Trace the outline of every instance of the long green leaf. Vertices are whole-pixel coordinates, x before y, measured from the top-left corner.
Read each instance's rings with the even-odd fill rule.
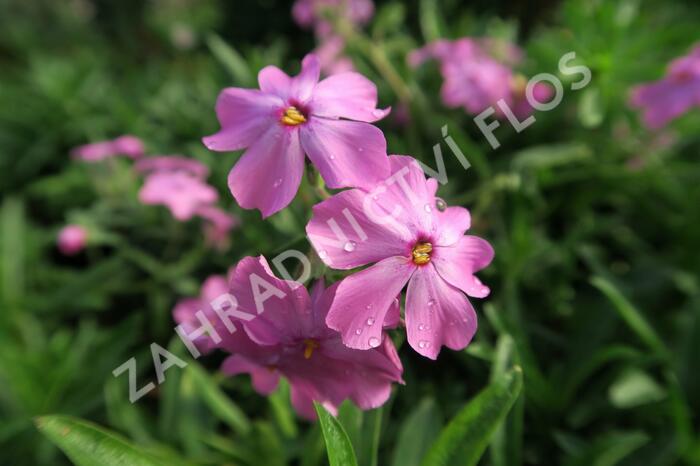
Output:
[[[315,402],[314,404],[320,423],[325,443],[330,466],[357,466],[356,456],[352,445],[348,436],[339,421],[334,417],[324,408],[319,404]]]
[[[476,465],[487,447],[492,436],[504,419],[518,396],[522,387],[522,370],[518,365],[493,381],[486,389],[481,392],[458,413],[443,430],[437,440],[433,443],[421,464],[425,466],[445,466],[455,464],[462,466],[471,466]]]
[[[421,458],[425,453],[430,445],[439,434],[441,423],[435,403],[432,398],[426,398],[419,403],[417,407],[403,424],[401,428],[393,455],[392,466],[419,466]]]
[[[76,466],[160,466],[166,463],[171,465],[182,464],[171,458],[162,458],[139,448],[120,436],[88,422],[67,416],[54,415],[37,418],[35,422],[39,430],[63,451]]]

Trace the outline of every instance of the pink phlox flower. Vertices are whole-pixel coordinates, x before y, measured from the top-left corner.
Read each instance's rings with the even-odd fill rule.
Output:
[[[305,287],[297,283],[282,280],[275,277],[264,258],[247,257],[240,261],[230,278],[229,293],[236,297],[239,311],[255,315],[252,320],[237,323],[243,330],[227,335],[220,347],[234,354],[226,359],[222,367],[224,372],[231,375],[246,373],[251,375],[254,389],[262,394],[270,394],[276,387],[280,377],[285,377],[290,384],[292,405],[300,415],[309,419],[315,419],[313,401],[317,401],[334,413],[344,400],[349,399],[362,409],[376,408],[386,402],[390,395],[392,382],[402,383],[402,366],[391,339],[381,332],[376,347],[370,351],[353,350],[343,345],[340,335],[326,326],[326,315],[334,299],[337,285],[326,288],[322,280],[315,283],[310,296]],[[260,295],[256,296],[255,286],[259,286],[266,298],[259,309]],[[364,324],[382,328],[382,321]],[[394,306],[393,314],[398,316],[398,308]]]
[[[215,203],[219,197],[217,191],[198,177],[183,171],[156,171],[147,175],[144,183],[139,192],[139,200],[146,205],[164,205],[169,209],[175,219],[182,221],[191,219],[201,207]]]
[[[488,242],[478,237],[465,234],[471,224],[469,211],[462,207],[448,207],[436,196],[437,180],[426,178],[415,159],[404,156],[390,156],[393,176],[371,191],[360,189],[345,190],[314,206],[313,215],[306,229],[309,239],[321,259],[330,267],[343,270],[370,266],[347,277],[340,282],[327,317],[327,326],[341,332],[345,344],[352,348],[367,349],[374,347],[381,335],[381,327],[365,325],[369,321],[383,321],[395,298],[407,284],[405,319],[409,344],[422,355],[435,359],[443,345],[455,350],[462,349],[470,342],[477,328],[476,313],[466,296],[484,298],[491,292],[474,274],[492,262],[494,251]]]
[[[386,116],[390,109],[377,109],[377,87],[364,76],[354,72],[337,74],[319,81],[320,65],[317,57],[311,53],[304,58],[301,72],[292,78],[275,66],[264,67],[258,75],[260,90],[236,88],[225,88],[218,97],[216,111],[221,127],[219,132],[202,140],[210,150],[227,151],[247,149],[229,173],[228,184],[233,196],[244,209],[258,209],[267,217],[287,206],[295,196],[301,181],[306,154],[319,171],[328,186],[333,189],[358,186],[368,187],[384,179],[389,174],[389,164],[386,152],[386,142],[382,131],[370,124]]]
[[[69,256],[77,254],[86,247],[88,234],[86,229],[79,225],[70,224],[62,228],[59,233],[57,239],[57,245],[61,253]]]
[[[94,162],[120,155],[124,155],[133,158],[138,158],[142,156],[145,150],[143,142],[137,137],[129,135],[124,135],[112,140],[101,141],[84,145],[75,148],[70,152],[73,158],[88,162]]]

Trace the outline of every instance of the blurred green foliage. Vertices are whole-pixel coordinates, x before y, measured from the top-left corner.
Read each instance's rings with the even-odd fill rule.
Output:
[[[631,465],[700,464],[700,159],[700,112],[694,111],[658,134],[645,130],[625,103],[631,85],[659,78],[669,60],[686,52],[699,37],[700,5],[693,1],[573,0],[539,3],[494,1],[423,0],[378,2],[376,16],[364,33],[349,40],[348,52],[358,69],[378,84],[381,104],[397,106],[402,92],[380,66],[383,59],[397,71],[412,100],[408,125],[390,117],[380,123],[392,153],[411,154],[434,167],[433,146],[442,142],[444,124],[473,166],[467,171],[443,148],[450,182],[439,191],[446,202],[471,208],[474,232],[495,244],[496,262],[483,273],[493,294],[477,304],[481,325],[475,341],[463,352],[444,351],[435,363],[401,347],[406,383],[380,411],[364,413],[344,406],[339,419],[361,464],[418,464],[424,454],[436,455],[446,426],[476,445],[492,444],[481,464]],[[246,377],[228,379],[215,372],[221,357],[209,356],[183,370],[168,369],[166,382],[137,404],[129,404],[126,377],[114,378],[110,371],[133,355],[139,362],[139,387],[154,378],[148,348],[155,341],[190,361],[175,339],[170,311],[178,298],[194,295],[207,274],[221,273],[245,255],[273,255],[292,245],[306,249],[303,230],[313,199],[306,185],[291,208],[262,223],[257,212],[241,211],[227,193],[225,179],[237,155],[209,153],[199,139],[217,128],[212,104],[222,86],[253,86],[258,69],[272,63],[296,72],[299,58],[315,46],[313,35],[296,27],[290,17],[291,2],[84,0],[0,0],[0,465],[69,465],[67,458],[32,426],[35,417],[58,413],[90,420],[126,435],[138,453],[163,464],[320,465],[327,461],[321,427],[295,419],[284,388],[267,400],[254,394]],[[503,145],[493,152],[468,114],[445,109],[438,99],[441,80],[435,66],[411,71],[404,61],[407,51],[439,37],[455,38],[463,36],[495,36],[518,41],[528,52],[524,73],[557,72],[558,58],[571,50],[594,73],[590,86],[579,92],[566,88],[563,103],[553,111],[536,114],[536,124],[519,134],[503,124],[496,134]],[[139,184],[123,159],[107,169],[70,161],[70,147],[127,133],[142,137],[153,154],[183,154],[206,162],[228,208],[243,219],[230,251],[220,253],[203,248],[199,225],[176,223],[163,209],[141,207],[134,197]],[[522,366],[523,389],[503,423],[489,427],[467,403],[490,382],[497,384],[516,365]],[[126,441],[69,417],[41,418],[38,427],[59,444],[69,430],[105,442],[105,448]],[[92,242],[87,252],[71,259],[60,256],[55,248],[56,231],[69,220],[89,226]],[[465,416],[478,420],[462,429],[447,423]],[[494,434],[484,440],[469,433],[475,425]],[[467,464],[467,456],[457,454],[450,464]]]

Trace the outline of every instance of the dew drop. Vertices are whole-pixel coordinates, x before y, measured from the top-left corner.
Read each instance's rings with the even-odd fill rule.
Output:
[[[438,211],[443,212],[447,209],[447,205],[445,201],[444,200],[440,198],[436,198],[435,205]]]
[[[430,299],[427,303],[428,306],[430,307],[434,306],[436,302],[435,301],[434,299]]]
[[[335,158],[335,155],[332,154],[328,157],[332,160],[336,159]]]
[[[369,346],[373,348],[375,348],[379,346],[380,342],[380,340],[376,337],[371,337],[368,342]]]
[[[359,329],[356,329],[355,333],[356,335],[360,335],[362,333],[362,329],[361,328],[357,328]]]
[[[356,243],[353,241],[349,241],[345,243],[343,247],[344,251],[349,252],[350,252],[354,251],[356,247]]]
[[[368,326],[372,326],[374,324],[375,320],[373,317],[371,317],[367,319],[366,323]]]
[[[399,300],[400,299],[396,298],[394,300],[394,306],[399,306]]]
[[[429,213],[432,212],[432,209],[430,205],[429,204],[425,204],[424,207],[425,212]]]
[[[364,149],[361,147],[359,147],[357,148],[358,152],[363,152]]]
[[[318,254],[321,259],[324,259],[328,257],[328,254],[326,250],[322,250],[318,251]]]
[[[372,304],[367,304],[365,307],[365,309],[370,310],[372,308]]]
[[[273,187],[277,188],[278,187],[282,184],[282,180],[283,179],[279,178],[273,182]]]
[[[418,344],[419,348],[423,349],[428,348],[431,346],[430,342],[426,340],[420,340]]]

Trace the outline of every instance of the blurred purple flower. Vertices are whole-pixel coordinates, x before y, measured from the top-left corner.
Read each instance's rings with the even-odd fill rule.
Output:
[[[181,221],[188,220],[194,216],[202,206],[208,205],[217,201],[218,197],[217,191],[198,177],[184,171],[157,171],[148,175],[139,193],[139,200],[146,205],[164,205],[169,208],[174,218]]]
[[[292,16],[299,26],[308,28],[313,27],[319,37],[324,36],[332,31],[332,27],[325,17],[326,11],[331,14],[340,16],[354,24],[360,25],[365,24],[370,20],[374,13],[374,5],[372,0],[296,0],[292,8]]]
[[[405,316],[409,344],[420,354],[435,360],[443,344],[455,351],[466,347],[478,327],[474,309],[465,295],[482,298],[491,292],[474,274],[492,262],[494,251],[488,242],[475,236],[464,235],[470,226],[470,211],[461,207],[448,207],[436,195],[437,183],[435,179],[426,180],[422,170],[415,160],[406,156],[390,156],[393,176],[370,192],[359,189],[346,190],[314,206],[313,215],[306,229],[310,242],[328,267],[345,270],[375,264],[340,281],[327,318],[328,326],[341,332],[344,343],[352,348],[367,349],[377,345],[381,337],[381,328],[369,324],[383,321],[395,298],[408,283]]]
[[[234,354],[224,361],[222,370],[229,375],[250,373],[255,390],[262,394],[270,394],[276,387],[281,376],[290,382],[292,405],[300,415],[309,419],[316,418],[312,401],[317,401],[334,413],[344,400],[349,399],[362,409],[375,408],[385,403],[390,395],[392,382],[402,383],[402,366],[391,339],[380,333],[376,347],[369,351],[352,350],[343,344],[339,334],[326,326],[326,315],[334,299],[337,284],[326,289],[321,279],[314,286],[310,297],[305,287],[297,283],[281,280],[273,275],[266,260],[262,256],[258,258],[248,257],[241,260],[230,277],[229,293],[235,297],[240,311],[257,315],[254,319],[242,323],[243,330],[226,335],[220,345],[225,350]],[[281,295],[276,293],[265,300],[264,311],[258,315],[250,278],[254,275],[279,290]],[[393,311],[398,315],[397,306]]]
[[[112,140],[102,141],[84,145],[74,148],[71,152],[73,158],[88,162],[94,162],[120,155],[124,155],[133,158],[138,158],[142,156],[145,151],[143,142],[139,138],[129,135],[125,135]]]
[[[87,238],[88,234],[86,229],[78,225],[67,225],[60,230],[57,239],[57,245],[61,253],[68,256],[77,254],[84,249],[87,243]]]
[[[220,250],[226,250],[230,245],[230,241],[229,234],[232,229],[238,226],[239,220],[231,214],[215,206],[207,205],[198,207],[197,214],[205,220],[204,227],[204,233],[208,244]]]
[[[134,166],[137,171],[144,174],[156,172],[174,172],[179,171],[188,173],[199,178],[204,179],[209,175],[209,170],[207,166],[197,160],[181,156],[173,155],[168,156],[157,156],[140,159],[136,162]]]
[[[493,107],[499,117],[505,116],[496,102],[503,100],[518,118],[523,118],[531,114],[533,110],[525,98],[525,87],[521,82],[522,76],[514,73],[512,68],[522,60],[522,52],[517,46],[501,39],[485,38],[480,39],[462,38],[453,41],[441,39],[413,51],[408,55],[407,60],[410,66],[416,67],[431,59],[437,60],[440,64],[440,70],[444,80],[441,90],[441,97],[447,107],[463,107],[468,113],[477,115],[489,107]],[[552,94],[552,89],[546,84],[538,83],[535,88],[535,97],[544,101]]]
[[[233,196],[242,207],[249,209],[258,208],[266,218],[287,206],[295,196],[303,174],[305,154],[310,158],[329,187],[333,189],[358,186],[369,186],[385,178],[389,172],[385,138],[381,130],[370,124],[386,116],[390,110],[377,108],[377,89],[373,83],[359,73],[344,73],[331,76],[319,82],[320,66],[318,58],[311,53],[303,59],[301,72],[292,78],[275,66],[266,66],[258,75],[260,90],[236,88],[223,89],[218,98],[215,110],[222,128],[219,132],[202,140],[210,150],[227,151],[247,149],[229,173],[228,184]]]
[[[700,106],[700,44],[687,55],[676,59],[669,64],[666,76],[662,79],[652,83],[639,85],[632,88],[629,101],[632,107],[643,110],[643,122],[649,129],[660,129],[669,122],[685,113],[693,107]]]

